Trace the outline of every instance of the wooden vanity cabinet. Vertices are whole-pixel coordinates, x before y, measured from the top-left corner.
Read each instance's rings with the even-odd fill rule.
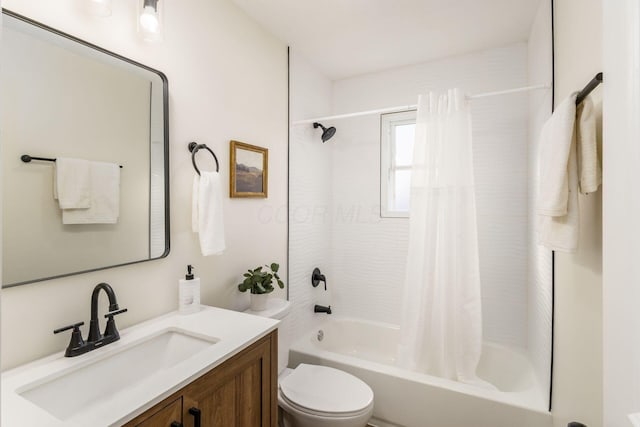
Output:
[[[277,427],[277,330],[276,330],[194,381],[126,424],[125,427]]]

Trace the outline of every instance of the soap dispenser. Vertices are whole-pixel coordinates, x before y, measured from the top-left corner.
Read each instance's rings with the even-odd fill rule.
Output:
[[[192,265],[187,265],[187,273],[184,279],[179,280],[179,314],[190,314],[198,311],[200,307],[200,279],[194,276],[192,272],[193,268]]]

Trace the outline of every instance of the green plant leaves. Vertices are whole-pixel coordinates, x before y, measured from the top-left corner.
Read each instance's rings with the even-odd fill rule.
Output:
[[[242,283],[238,284],[238,288],[240,292],[245,292],[250,289],[252,284],[251,279],[247,278]]]
[[[249,290],[254,294],[260,294],[269,293],[274,290],[273,282],[274,278],[280,288],[284,288],[284,283],[277,273],[279,269],[279,263],[272,263],[269,265],[263,266],[271,271],[264,271],[262,266],[257,267],[253,270],[249,269],[243,275],[245,278],[242,283],[238,284],[238,288],[240,292],[245,292]]]

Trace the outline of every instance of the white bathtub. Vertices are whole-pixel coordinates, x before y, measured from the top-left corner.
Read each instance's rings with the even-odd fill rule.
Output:
[[[396,350],[398,341],[398,327],[394,325],[332,316],[318,328],[310,332],[293,344],[290,350],[289,364],[292,368],[303,362],[334,367],[352,373],[369,384],[375,393],[374,425],[385,426],[432,427],[552,427],[552,419],[547,409],[548,390],[541,390],[537,383],[526,354],[500,345],[487,343],[483,347],[483,353],[477,372],[480,377],[496,386],[500,391],[487,390],[444,379],[399,368],[395,363]],[[324,338],[319,342],[318,334],[321,329]]]

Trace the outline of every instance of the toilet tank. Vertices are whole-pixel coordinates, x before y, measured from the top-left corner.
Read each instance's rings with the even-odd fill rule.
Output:
[[[266,309],[261,311],[245,310],[245,313],[265,317],[281,320],[281,322],[278,326],[278,373],[281,374],[287,366],[288,360],[288,353],[290,345],[290,342],[286,318],[290,311],[291,307],[291,302],[280,298],[270,297],[267,301]]]

